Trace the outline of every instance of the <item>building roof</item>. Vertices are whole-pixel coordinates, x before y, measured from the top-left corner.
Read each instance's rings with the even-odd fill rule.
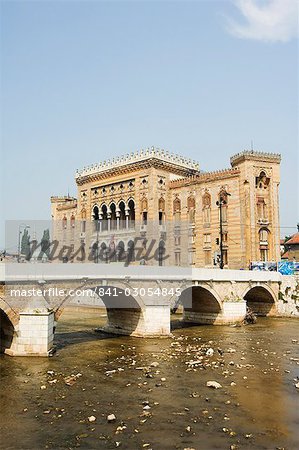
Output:
[[[299,245],[299,232],[295,233],[287,242],[284,243],[287,245]]]
[[[110,159],[85,167],[81,170],[77,170],[76,177],[77,182],[84,177],[118,169],[127,166],[138,163],[143,163],[151,161],[160,161],[167,164],[178,171],[182,171],[185,175],[190,174],[199,173],[199,163],[191,159],[171,153],[162,149],[152,147],[145,150],[135,152],[122,156]]]

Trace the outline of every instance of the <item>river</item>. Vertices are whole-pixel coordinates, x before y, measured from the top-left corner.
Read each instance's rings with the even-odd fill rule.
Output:
[[[58,323],[56,334],[57,352],[51,358],[13,357],[0,355],[1,408],[0,413],[0,449],[71,449],[79,447],[86,449],[180,449],[210,450],[237,449],[269,449],[299,450],[299,389],[295,388],[299,375],[299,322],[295,319],[260,318],[256,324],[241,327],[221,326],[197,326],[182,328],[178,316],[174,316],[172,338],[148,339],[109,336],[93,330],[106,322],[103,310],[74,309],[65,311]],[[217,390],[206,386],[207,381],[215,381],[222,386]],[[115,414],[115,420],[109,422],[106,417]]]

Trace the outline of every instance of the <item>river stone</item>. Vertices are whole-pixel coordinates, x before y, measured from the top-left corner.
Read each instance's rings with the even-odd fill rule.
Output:
[[[113,414],[109,414],[107,417],[107,421],[110,422],[114,422],[116,420],[116,416]]]
[[[206,386],[212,388],[217,389],[222,388],[222,385],[219,383],[215,381],[208,381],[206,384]]]

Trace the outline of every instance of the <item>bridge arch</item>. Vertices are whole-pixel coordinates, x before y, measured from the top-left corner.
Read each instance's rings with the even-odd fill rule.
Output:
[[[269,315],[274,312],[275,308],[275,303],[276,295],[270,287],[266,285],[260,286],[262,285],[255,285],[257,286],[252,286],[247,289],[243,295],[244,300],[246,301],[247,305],[256,315],[261,316],[265,316]]]
[[[103,331],[115,334],[128,335],[142,335],[139,331],[142,326],[144,326],[144,305],[140,296],[133,297],[129,292],[132,292],[132,288],[124,282],[118,282],[105,285],[98,285],[94,284],[89,286],[84,286],[84,290],[88,290],[93,291],[102,302],[107,314],[107,322],[103,329]],[[55,320],[57,322],[67,306],[73,305],[72,301],[75,297],[70,297],[57,308],[55,312]],[[94,297],[90,305],[95,307]],[[88,306],[88,302],[86,299],[83,304]]]
[[[220,298],[216,291],[208,286],[199,285],[195,286],[189,287],[183,291],[179,300],[183,307],[183,322],[205,324],[212,324],[217,322],[222,312],[222,303]]]

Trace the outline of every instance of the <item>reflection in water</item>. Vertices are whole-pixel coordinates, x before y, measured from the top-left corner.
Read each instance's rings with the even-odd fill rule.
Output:
[[[241,449],[297,449],[299,417],[298,406],[299,393],[294,386],[294,380],[298,374],[298,321],[288,319],[260,319],[256,325],[244,327],[200,326],[181,328],[176,320],[172,338],[156,339],[143,339],[111,336],[93,331],[96,327],[105,325],[104,311],[70,310],[64,312],[57,326],[56,337],[57,353],[51,358],[12,358],[5,355],[0,356],[1,405],[0,418],[1,427],[0,447],[4,449],[66,449],[79,447],[91,449],[120,447],[127,449],[176,449],[193,448],[197,450],[228,449],[234,444]],[[212,390],[205,386],[210,379],[222,384],[222,389]],[[66,384],[67,376],[82,374],[70,385]],[[116,414],[116,422],[108,423],[106,417],[111,413]],[[205,355],[207,348],[213,348],[214,354],[210,356]],[[95,422],[89,422],[90,415],[96,417]],[[192,365],[196,359],[203,364]],[[142,409],[148,404],[151,409]]]

